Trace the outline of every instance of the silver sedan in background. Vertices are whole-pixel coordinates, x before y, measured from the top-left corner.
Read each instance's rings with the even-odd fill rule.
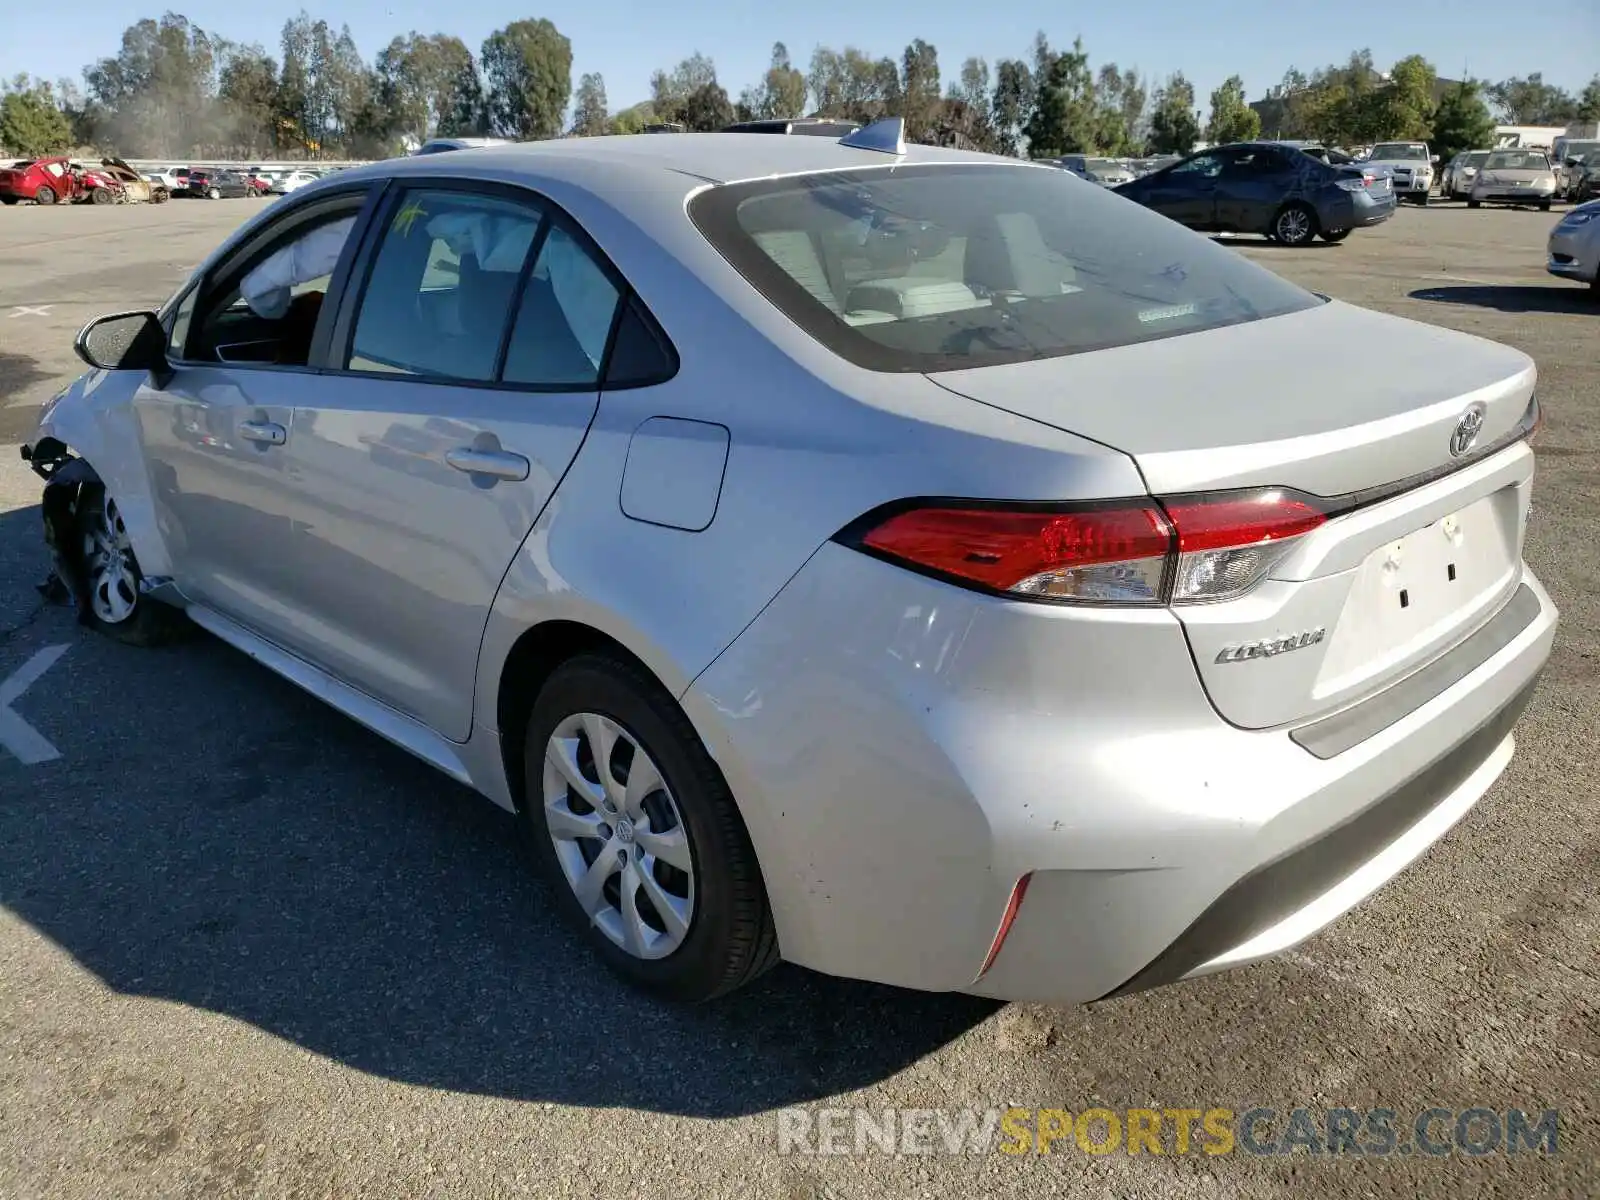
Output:
[[[1468,206],[1474,208],[1484,203],[1535,204],[1546,212],[1551,208],[1557,184],[1555,173],[1546,154],[1542,150],[1506,149],[1491,152],[1479,168],[1469,193]]]
[[[1572,208],[1552,230],[1548,242],[1547,270],[1550,274],[1589,284],[1600,298],[1600,199]]]
[[[108,315],[78,335],[90,371],[47,405],[24,453],[47,481],[42,509],[58,565],[88,625],[126,643],[154,643],[186,618],[517,815],[572,924],[615,971],[655,995],[702,1001],[748,982],[778,960],[901,986],[1067,1003],[1120,994],[1252,961],[1298,943],[1387,882],[1463,816],[1511,761],[1514,726],[1551,651],[1557,611],[1521,556],[1534,474],[1535,366],[1517,349],[1316,296],[1170,220],[1051,167],[906,143],[892,120],[835,140],[730,133],[573,139],[400,158],[330,175],[249,219],[158,312]],[[1431,365],[1362,379],[1303,368],[1355,344],[1377,360]]]

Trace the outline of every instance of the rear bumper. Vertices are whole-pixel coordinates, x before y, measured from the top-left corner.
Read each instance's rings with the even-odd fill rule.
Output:
[[[1149,955],[1097,997],[1107,999],[1269,958],[1310,937],[1380,888],[1450,829],[1493,784],[1513,756],[1512,729],[1530,699],[1553,643],[1557,614],[1545,591],[1530,574],[1518,594],[1482,632],[1492,642],[1486,655],[1471,639],[1434,665],[1447,675],[1460,654],[1478,661],[1386,726],[1320,761],[1329,771],[1317,787],[1261,824],[1239,830],[1241,855],[1227,868],[1197,861],[1183,869],[1141,879],[1137,888],[1116,889],[1114,904],[1135,905],[1141,893],[1160,897],[1162,911],[1120,913],[1114,925],[1120,936],[1142,942]],[[1047,969],[1063,925],[1094,909],[1079,881],[1046,874],[1032,879],[1022,911],[990,973],[973,990],[996,996],[1044,999],[1063,982]],[[1156,946],[1138,936],[1141,928],[1173,926],[1171,906],[1193,906],[1172,938]],[[1127,947],[1099,954],[1108,968],[1114,958],[1127,963]],[[1354,711],[1395,703],[1385,692]],[[1051,903],[1064,892],[1073,893],[1070,911]],[[1254,736],[1306,740],[1301,731]]]
[[[761,864],[784,958],[824,972],[905,986],[1042,1002],[1076,1003],[1273,954],[1313,932],[1370,893],[1430,844],[1485,791],[1510,758],[1511,740],[1474,732],[1509,724],[1551,650],[1557,613],[1535,578],[1525,575],[1533,615],[1516,634],[1428,698],[1398,707],[1357,741],[1322,758],[1282,728],[1252,731],[1225,723],[1205,695],[1176,617],[1163,610],[1079,610],[1018,603],[967,592],[827,544],[681,699],[737,797]],[[1337,878],[1311,897],[1247,879],[1317,843],[1339,848]],[[982,969],[1017,880],[1030,877],[1025,899],[990,969]],[[1205,916],[1236,887],[1226,906],[1250,918]],[[1336,834],[1347,823],[1366,834]]]
[[[1511,758],[1511,732],[1534,693],[1536,675],[1448,753],[1343,824],[1235,882],[1152,962],[1107,997],[1124,995],[1274,954],[1324,925],[1391,877],[1449,828],[1490,785]],[[1372,736],[1371,724],[1399,711],[1414,711],[1531,629],[1541,616],[1542,600],[1525,584],[1493,620],[1454,652],[1356,709],[1291,733],[1291,739],[1319,757],[1332,758]]]
[[[1392,192],[1377,197],[1368,192],[1346,192],[1340,189],[1336,195],[1324,197],[1317,216],[1322,228],[1330,230],[1368,227],[1388,220],[1396,211],[1397,201]]]

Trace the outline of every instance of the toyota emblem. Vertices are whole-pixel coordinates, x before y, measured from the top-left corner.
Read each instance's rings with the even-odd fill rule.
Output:
[[[1459,457],[1467,453],[1475,443],[1483,425],[1486,410],[1482,403],[1474,403],[1463,412],[1450,438],[1449,449],[1452,456]]]

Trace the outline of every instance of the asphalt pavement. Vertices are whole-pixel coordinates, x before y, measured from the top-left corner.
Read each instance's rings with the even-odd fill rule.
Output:
[[[153,652],[93,638],[34,591],[49,568],[39,534],[37,481],[15,457],[38,403],[77,373],[71,335],[95,313],[157,305],[228,231],[263,202],[241,200],[141,208],[0,208],[0,699],[59,755],[27,765],[0,749],[0,1197],[734,1196],[811,1200],[878,1196],[1525,1197],[1600,1196],[1600,955],[1597,633],[1600,629],[1600,302],[1542,273],[1544,238],[1559,212],[1412,208],[1340,245],[1291,250],[1240,237],[1239,251],[1303,284],[1343,299],[1502,340],[1535,356],[1546,415],[1527,555],[1563,610],[1560,637],[1504,778],[1453,832],[1378,896],[1284,959],[1088,1009],[1010,1006],[839,981],[785,966],[722,1004],[690,1011],[651,1006],[614,984],[556,920],[551,889],[527,870],[510,818],[204,634]],[[1437,1156],[1088,1154],[1068,1138],[1047,1155],[780,1154],[781,1108],[915,1109],[1352,1107],[1561,1110],[1559,1152]],[[1302,366],[1360,387],[1431,364],[1375,360],[1348,344]]]

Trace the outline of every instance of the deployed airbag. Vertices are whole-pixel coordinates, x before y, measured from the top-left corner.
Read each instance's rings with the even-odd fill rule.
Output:
[[[294,287],[331,274],[355,224],[356,216],[351,216],[317,228],[274,253],[246,274],[240,285],[240,293],[253,313],[263,319],[276,320],[283,318],[288,310]]]

